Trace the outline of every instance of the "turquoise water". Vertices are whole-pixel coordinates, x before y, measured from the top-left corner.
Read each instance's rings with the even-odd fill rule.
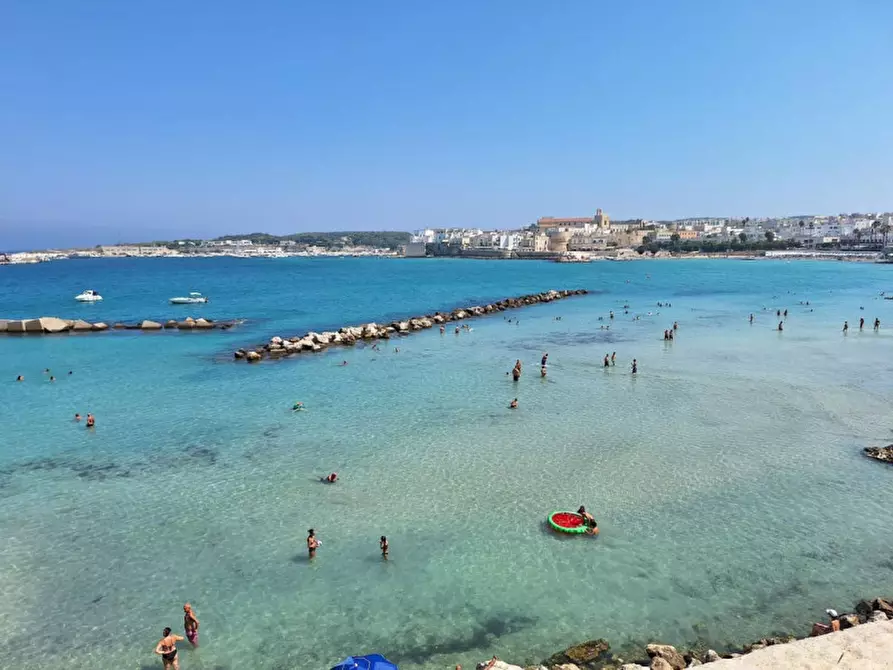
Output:
[[[152,650],[164,625],[180,629],[182,602],[192,601],[202,625],[200,650],[180,652],[183,670],[327,668],[348,653],[380,651],[410,670],[466,666],[493,655],[531,663],[583,638],[606,637],[615,647],[658,639],[685,646],[699,641],[715,646],[747,642],[776,630],[806,631],[805,621],[864,596],[893,592],[893,536],[889,531],[893,470],[860,456],[862,446],[893,442],[889,403],[893,365],[893,302],[879,299],[879,291],[893,291],[893,266],[812,262],[664,261],[579,265],[530,262],[350,260],[125,259],[76,261],[0,268],[4,318],[51,315],[99,320],[200,316],[249,319],[243,327],[220,333],[115,333],[0,339],[0,398],[4,429],[0,452],[0,656],[26,668],[160,668]],[[472,321],[470,333],[428,331],[394,342],[401,350],[357,348],[254,366],[230,362],[231,350],[269,337],[420,313],[552,288],[589,288],[594,294]],[[549,511],[586,503],[603,529],[598,539],[557,537],[543,526]],[[207,306],[169,307],[166,299],[194,289],[213,297]],[[324,542],[315,561],[308,562],[303,541],[312,526]],[[71,298],[87,287],[106,296],[100,305],[80,305]],[[97,415],[95,433],[70,420],[74,412]],[[883,321],[880,333],[858,332],[859,316]],[[784,333],[775,332],[774,308],[790,309]],[[505,375],[517,357],[526,365],[520,384]],[[382,533],[391,541],[391,560],[383,563],[377,550]],[[318,478],[335,469],[343,481],[323,486]],[[601,358],[616,350],[618,366],[604,371]],[[674,343],[661,339],[675,319],[680,327]],[[537,363],[549,351],[549,375],[541,380]],[[298,415],[288,410],[296,399],[309,408]],[[639,375],[628,374],[632,357],[639,360]],[[58,380],[51,385],[41,371],[48,366]]]

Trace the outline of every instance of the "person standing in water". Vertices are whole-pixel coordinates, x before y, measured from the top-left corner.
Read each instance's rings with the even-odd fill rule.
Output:
[[[95,417],[90,413],[87,414],[86,423],[86,428],[95,428]]]
[[[606,353],[604,357],[603,364],[603,365],[605,368],[609,367],[609,355]]]
[[[389,544],[386,536],[381,536],[380,541],[380,549],[382,554],[382,558],[386,560],[388,559],[389,551]]]
[[[859,325],[859,330],[862,331],[864,327],[864,318],[860,318]]]
[[[777,328],[778,331],[781,332],[783,331],[783,322],[780,321]]]
[[[616,352],[612,352],[611,357],[611,364],[613,367],[616,363]]]
[[[751,313],[749,316],[749,323],[752,324],[754,320],[754,315]]]
[[[542,366],[541,369],[541,377],[546,377],[547,375],[547,368],[546,366]]]
[[[516,398],[510,402],[509,408],[512,409],[516,409],[518,406],[518,399]]]
[[[194,648],[198,648],[198,638],[199,622],[194,613],[189,602],[183,605],[184,615],[184,629],[186,638]]]
[[[877,317],[874,322],[873,330],[878,333],[880,325],[880,321]]]
[[[541,361],[541,366],[545,367],[547,365],[548,355],[549,355],[547,352],[543,354]]]
[[[164,670],[179,670],[179,664],[177,656],[176,642],[185,640],[180,636],[172,634],[170,628],[166,627],[163,631],[163,637],[156,646],[154,652],[162,657]]]
[[[631,371],[633,375],[637,374],[637,360],[635,359],[634,358],[631,367]]]
[[[846,335],[848,331],[848,323],[849,322],[845,321],[842,330],[844,335]]]
[[[308,550],[309,559],[314,559],[317,550],[320,545],[320,541],[316,538],[314,529],[308,529],[308,536],[306,541]]]

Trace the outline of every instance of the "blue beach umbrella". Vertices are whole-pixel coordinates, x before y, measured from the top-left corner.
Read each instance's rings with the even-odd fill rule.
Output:
[[[372,654],[364,656],[349,657],[330,670],[398,670],[398,666],[390,662],[382,656],[378,654]]]

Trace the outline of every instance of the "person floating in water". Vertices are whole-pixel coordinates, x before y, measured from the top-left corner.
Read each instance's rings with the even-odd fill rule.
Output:
[[[616,352],[612,352],[611,357],[611,364],[613,367],[616,363]]]
[[[631,371],[633,375],[637,374],[637,360],[633,358],[633,361],[631,365]]]
[[[545,365],[541,367],[541,377],[546,377],[547,375],[547,368]]]
[[[191,604],[187,603],[183,605],[184,615],[184,629],[186,638],[194,648],[198,648],[198,638],[199,622],[194,613]]]
[[[166,627],[163,631],[163,637],[156,646],[155,653],[161,655],[164,669],[180,670],[177,655],[176,643],[185,639],[180,636],[172,634],[170,628]]]
[[[864,323],[865,319],[864,318],[860,318],[859,323],[859,330],[862,331],[864,327]]]
[[[77,412],[74,416],[74,421],[76,422],[80,422],[82,418],[80,414],[78,413]]]
[[[95,417],[90,413],[87,414],[86,423],[86,428],[94,428],[95,426]]]
[[[22,375],[18,375],[16,379],[17,382],[22,382],[24,381],[24,377]]]
[[[846,335],[848,331],[848,322],[846,321],[845,320],[842,331],[844,335]]]
[[[878,333],[880,326],[880,321],[877,317],[874,322],[873,330]]]
[[[592,514],[586,511],[585,506],[581,505],[577,512],[583,519],[585,525],[586,525],[588,533],[593,534],[597,531],[598,528],[597,523]]]
[[[56,381],[56,379],[55,377],[51,375],[49,379],[49,380],[51,383]]]
[[[300,411],[304,410],[304,406],[303,402],[298,401],[293,404],[292,410],[295,411]]]
[[[383,559],[387,560],[389,553],[389,543],[386,536],[382,535],[380,539],[380,548],[382,555]]]
[[[778,331],[781,332],[783,331],[783,322],[780,321],[777,328]]]
[[[315,535],[314,529],[308,529],[308,536],[306,541],[308,550],[308,555],[310,559],[314,558],[317,550],[321,543]]]
[[[338,477],[337,473],[333,472],[321,480],[326,483],[334,483],[337,481]]]
[[[605,368],[609,367],[610,363],[609,362],[609,355],[606,353],[604,357],[603,364],[603,365]]]
[[[512,409],[516,409],[518,406],[518,399],[516,398],[510,402],[509,408]]]

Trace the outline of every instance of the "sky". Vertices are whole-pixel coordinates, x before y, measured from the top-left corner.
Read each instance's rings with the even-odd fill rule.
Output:
[[[601,208],[614,219],[779,215],[893,210],[893,3],[888,0],[639,0],[635,2],[499,0],[305,2],[301,0],[240,1],[0,0],[0,250],[213,236],[231,233],[385,229],[402,230],[442,226],[521,227],[541,216],[584,216]]]

